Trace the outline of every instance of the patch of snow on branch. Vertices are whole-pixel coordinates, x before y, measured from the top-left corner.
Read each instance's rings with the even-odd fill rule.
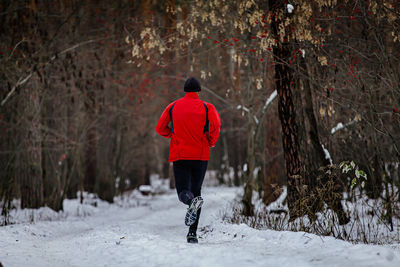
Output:
[[[247,112],[249,112],[249,109],[241,105],[238,105],[237,108],[239,111],[241,109]]]
[[[259,123],[259,121],[255,115],[253,117],[256,124],[258,125]]]
[[[239,110],[241,109],[246,112],[249,112],[249,109],[241,105],[238,105],[237,108]],[[253,118],[256,124],[259,124],[259,120],[258,119],[254,114],[253,117]]]
[[[277,96],[277,90],[274,90],[273,92],[269,97],[266,102],[264,106],[264,110],[266,109]]]
[[[360,119],[356,117],[355,119],[345,124],[344,124],[340,122],[337,125],[337,126],[331,129],[331,133],[332,135],[336,132],[353,124],[360,120]]]
[[[337,131],[345,127],[344,126],[341,122],[339,122],[336,127],[332,128],[331,130],[331,134],[333,134]]]
[[[292,13],[294,9],[294,6],[290,4],[287,4],[287,7],[288,13]]]
[[[329,152],[324,146],[321,142],[321,145],[325,154],[325,158],[329,160],[331,166],[333,163],[331,156]]]

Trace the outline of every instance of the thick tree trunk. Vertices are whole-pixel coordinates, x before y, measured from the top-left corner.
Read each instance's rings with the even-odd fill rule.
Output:
[[[252,203],[252,198],[255,180],[254,178],[255,160],[254,137],[253,133],[255,128],[251,126],[252,122],[249,122],[249,135],[247,145],[247,173],[245,174],[246,178],[246,184],[244,189],[244,193],[242,201],[243,203],[243,215],[248,216],[253,216],[254,214],[254,206]]]
[[[305,113],[309,123],[309,129],[308,133],[312,145],[313,155],[316,155],[312,157],[311,156],[312,162],[310,160],[310,171],[317,169],[322,166],[330,165],[330,161],[327,159],[323,150],[319,136],[318,129],[313,107],[313,98],[311,90],[311,86],[309,80],[305,79],[304,81],[305,103]],[[302,64],[306,71],[307,67],[305,63]]]
[[[375,109],[377,105],[376,101],[380,96],[370,91],[370,99],[369,112],[371,123],[372,133],[371,140],[372,146],[375,150],[372,152],[376,154],[372,157],[371,171],[368,173],[372,174],[367,179],[365,188],[367,195],[371,198],[376,199],[380,197],[383,191],[383,187],[384,165],[379,155],[382,155],[379,145],[379,140],[377,134],[375,130],[377,122],[377,113]]]
[[[243,215],[248,216],[254,216],[254,206],[252,203],[252,197],[255,184],[254,174],[255,164],[255,131],[256,129],[253,115],[254,106],[253,108],[254,102],[254,89],[249,86],[248,91],[248,97],[249,103],[247,115],[248,121],[247,120],[248,125],[247,148],[247,157],[246,162],[247,164],[246,183],[244,190],[244,193],[242,201],[243,205]]]
[[[143,182],[144,180],[143,184],[146,185],[151,185],[150,176],[150,167],[149,165],[147,155],[146,158],[146,162],[144,164],[144,171]]]
[[[288,36],[279,36],[279,24],[282,23],[280,19],[273,19],[271,26],[273,33],[279,38],[279,42],[273,51],[277,62],[275,64],[275,75],[276,87],[278,94],[278,110],[281,123],[282,133],[282,140],[287,172],[287,196],[290,218],[292,220],[305,214],[302,198],[306,195],[307,187],[304,179],[302,165],[300,158],[300,154],[298,138],[298,127],[296,121],[295,110],[291,88],[294,83],[293,76],[293,69],[287,65],[291,56],[289,44],[286,40]],[[278,1],[269,1],[271,11],[276,12],[278,8],[285,9],[285,3]]]
[[[22,174],[20,187],[21,189],[21,208],[38,208],[42,206],[44,202],[43,195],[42,149],[41,123],[40,108],[40,96],[39,87],[37,85],[32,87],[27,95],[30,99],[27,99],[27,114],[29,114],[28,121],[28,133],[24,140],[25,150],[25,159]]]
[[[240,133],[236,132],[235,132],[234,136],[236,143],[234,146],[234,179],[234,184],[235,186],[239,186],[243,183],[243,179],[242,162],[242,143],[240,139]],[[240,72],[240,68],[237,61],[235,64],[234,62],[230,61],[231,63],[231,67],[233,75],[231,77],[235,78],[232,81],[233,87],[235,92],[241,91],[240,90],[241,85]],[[241,171],[241,173],[239,176],[239,171]],[[236,99],[237,102],[240,99]]]
[[[96,169],[97,161],[96,156],[97,152],[96,149],[96,134],[95,129],[91,128],[88,132],[86,138],[85,165],[84,191],[85,190],[89,192],[94,192],[94,188],[96,180]]]
[[[91,126],[87,129],[85,144],[85,169],[84,186],[84,190],[90,192],[94,192],[97,172],[96,170],[97,164],[97,136],[95,127]],[[88,91],[85,101],[86,112],[87,112],[86,120],[89,125],[92,124],[95,119],[95,108],[96,104],[94,91],[89,89],[89,85],[85,87]]]
[[[290,214],[291,219],[301,216],[304,211],[302,207],[301,208],[300,198],[305,195],[306,185],[302,175],[302,167],[300,158],[297,127],[293,100],[291,88],[291,82],[293,82],[293,77],[292,70],[285,64],[279,63],[275,65],[276,85],[278,96],[278,105],[279,117],[281,122],[282,132],[282,140],[288,178],[288,195],[287,195]],[[282,45],[274,49],[274,54],[281,60],[286,62],[290,55],[290,51],[287,45]]]
[[[234,144],[233,151],[233,162],[234,174],[234,178],[233,182],[235,186],[240,186],[241,183],[239,175],[239,167],[240,163],[239,159],[240,147],[239,148],[240,141],[238,140],[239,138],[240,137],[236,136],[237,142],[235,146]]]
[[[302,82],[304,93],[303,99],[304,103],[305,116],[303,125],[308,125],[305,129],[305,140],[310,140],[311,146],[308,146],[308,143],[304,142],[306,148],[301,152],[305,153],[304,170],[305,175],[308,177],[310,198],[309,199],[309,213],[310,219],[316,219],[315,213],[321,210],[324,202],[338,215],[339,223],[343,224],[347,223],[349,219],[345,213],[341,201],[342,200],[343,184],[339,181],[340,177],[337,177],[332,181],[335,185],[330,188],[326,188],[329,176],[325,174],[326,167],[323,172],[319,170],[323,166],[325,167],[330,165],[330,161],[326,157],[324,150],[323,152],[322,144],[319,137],[318,127],[316,117],[314,113],[313,103],[312,86],[309,79],[305,78]],[[300,58],[300,64],[304,72],[306,77],[312,77],[312,73],[304,58]],[[330,191],[325,194],[321,193],[324,189]]]
[[[230,176],[230,166],[228,149],[228,145],[227,136],[224,134],[222,137],[223,152],[222,161],[223,167],[221,171],[221,177],[222,183],[225,183],[225,177],[227,177],[227,181],[228,186],[232,186],[232,182]]]

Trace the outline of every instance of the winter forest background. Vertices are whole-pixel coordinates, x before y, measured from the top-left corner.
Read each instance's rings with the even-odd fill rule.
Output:
[[[1,225],[13,223],[11,212],[15,209],[48,207],[56,211],[62,211],[64,200],[78,197],[82,203],[86,195],[82,192],[94,193],[102,200],[113,202],[115,198],[142,185],[150,185],[150,175],[156,174],[174,184],[168,157],[168,142],[156,134],[155,127],[161,113],[170,102],[183,96],[183,84],[188,76],[198,77],[202,85],[201,99],[214,104],[221,115],[222,127],[220,139],[212,152],[208,179],[217,179],[219,183],[243,188],[242,193],[225,216],[225,220],[234,223],[244,222],[253,227],[310,232],[356,242],[375,243],[399,242],[400,212],[400,170],[400,5],[399,1],[363,0],[270,1],[132,0],[107,1],[41,0],[1,0],[0,7],[0,191]]]

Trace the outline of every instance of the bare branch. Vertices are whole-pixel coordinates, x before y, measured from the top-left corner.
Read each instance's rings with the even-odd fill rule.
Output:
[[[8,100],[14,93],[18,87],[26,83],[32,76],[35,71],[35,67],[31,69],[31,70],[25,78],[20,78],[17,82],[12,88],[7,95],[1,102],[1,106],[4,106],[5,104]],[[92,43],[97,41],[101,39],[92,39],[74,45],[64,50],[59,53],[54,54],[48,61],[44,63],[44,67],[56,59],[59,55],[62,55],[68,52],[78,48],[84,45]],[[25,40],[21,40],[16,46],[22,42]],[[38,64],[34,65],[37,66]]]

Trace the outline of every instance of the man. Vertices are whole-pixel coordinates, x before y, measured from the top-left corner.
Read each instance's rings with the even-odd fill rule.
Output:
[[[185,218],[185,224],[190,227],[186,239],[190,243],[198,243],[196,234],[203,200],[201,196],[201,188],[207,168],[207,164],[210,157],[210,147],[214,147],[219,136],[221,124],[219,115],[214,106],[199,99],[199,94],[201,90],[200,84],[196,79],[192,77],[185,82],[184,88],[185,96],[168,105],[162,114],[158,122],[156,130],[162,137],[171,138],[169,156],[169,162],[173,162],[173,167],[176,187],[179,200],[188,206],[187,212]]]

